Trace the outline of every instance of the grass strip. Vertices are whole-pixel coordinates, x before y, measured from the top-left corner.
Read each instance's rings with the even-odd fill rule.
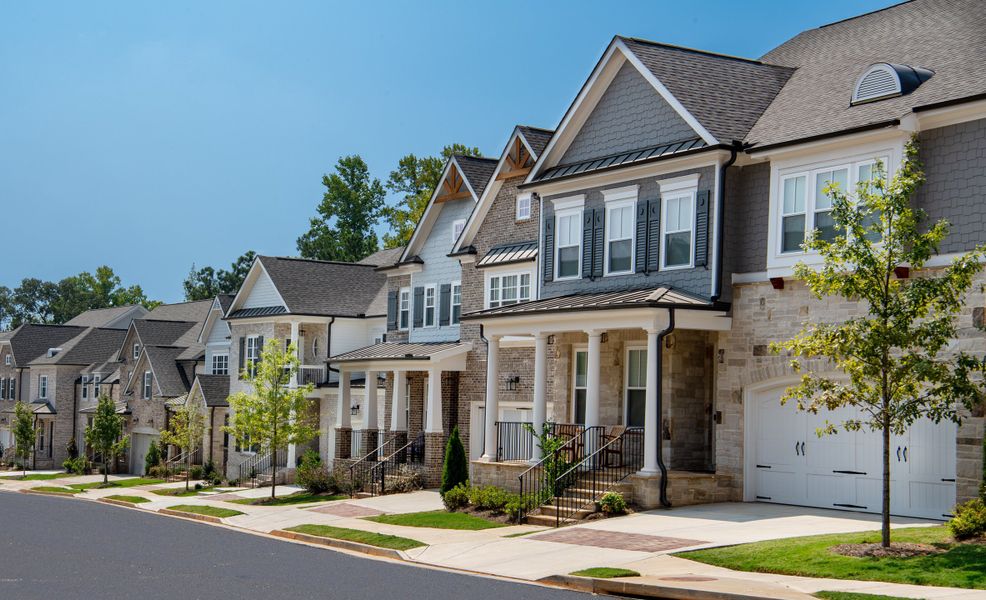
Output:
[[[640,573],[632,570],[620,568],[608,567],[595,567],[572,572],[570,575],[576,576],[598,578],[606,578],[639,577]]]
[[[319,525],[306,524],[285,529],[288,531],[315,536],[354,542],[385,548],[397,550],[405,550],[425,546],[423,542],[403,537],[325,525]]]
[[[57,479],[71,476],[70,474],[63,472],[59,473],[39,474],[8,476],[0,477],[0,480],[21,481],[41,481]]]
[[[268,496],[257,498],[248,498],[228,500],[228,502],[246,505],[263,506],[277,506],[324,502],[348,499],[348,496],[340,495],[321,495],[304,492],[298,492],[287,496],[280,496],[272,499]]]
[[[104,497],[108,499],[114,500],[136,504],[149,502],[150,500],[146,498],[140,496],[128,495],[111,495]]]
[[[59,493],[69,495],[78,493],[82,490],[76,490],[64,487],[52,486],[41,486],[32,488],[31,487],[31,491],[45,492],[52,493]]]
[[[178,511],[221,518],[226,518],[244,514],[243,512],[231,509],[216,507],[205,505],[177,505],[168,507],[168,510]]]
[[[81,484],[72,484],[68,487],[79,490],[119,488],[126,488],[147,485],[155,485],[165,482],[161,479],[138,478],[132,478],[115,480],[111,480],[105,484],[101,481]]]
[[[151,490],[152,493],[163,496],[176,497],[191,497],[196,496],[203,492],[207,492],[213,490],[211,486],[206,488],[202,488],[198,490],[192,489],[186,490],[183,488],[172,488],[155,490]]]
[[[420,527],[457,530],[482,530],[507,526],[505,524],[492,521],[470,514],[440,510],[411,513],[381,515],[364,518],[370,521],[393,525],[412,527]]]
[[[879,595],[853,592],[831,591],[820,591],[813,594],[816,597],[825,600],[912,600],[914,599],[904,597]]]

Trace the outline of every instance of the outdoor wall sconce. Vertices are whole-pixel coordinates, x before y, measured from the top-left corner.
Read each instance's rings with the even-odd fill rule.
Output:
[[[769,280],[774,290],[784,290],[784,281],[783,277],[771,277]]]
[[[671,349],[674,347],[675,343],[675,338],[674,334],[669,334],[665,339],[665,346],[667,349]]]
[[[556,335],[552,334],[547,337],[547,344],[550,345],[554,345],[555,341],[555,336]]]
[[[909,267],[903,266],[899,266],[894,268],[894,272],[895,276],[899,279],[909,279]]]
[[[353,404],[355,405],[351,405],[351,415],[354,416],[358,415],[360,409],[360,405],[358,404]]]
[[[506,379],[507,384],[506,389],[509,391],[516,391],[520,378],[519,376],[511,376]]]

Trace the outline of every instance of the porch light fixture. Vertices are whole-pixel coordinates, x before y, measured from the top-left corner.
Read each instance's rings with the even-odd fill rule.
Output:
[[[784,281],[783,277],[771,277],[769,280],[774,290],[784,290]]]
[[[506,389],[509,391],[516,391],[520,378],[519,376],[511,376],[506,378],[507,384]]]
[[[556,335],[552,334],[547,336],[547,344],[550,345],[554,345],[555,341],[555,336]]]
[[[360,404],[353,404],[355,405],[351,405],[351,414],[352,416],[356,416],[359,412],[360,408]]]

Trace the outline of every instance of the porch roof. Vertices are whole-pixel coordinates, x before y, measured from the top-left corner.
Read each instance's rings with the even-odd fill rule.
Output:
[[[391,342],[383,342],[330,357],[330,362],[356,362],[372,360],[428,360],[445,358],[451,355],[467,352],[472,345],[458,342],[425,342],[413,343]]]
[[[532,261],[536,258],[538,251],[538,241],[529,241],[523,242],[503,244],[490,249],[487,253],[477,264],[477,268],[498,265],[509,264],[521,262]]]
[[[116,414],[130,414],[131,412],[128,408],[126,402],[115,402],[116,411],[115,409]],[[94,406],[87,407],[79,410],[79,414],[94,414],[97,408],[94,404]]]
[[[653,288],[574,294],[526,302],[466,313],[461,316],[462,320],[481,320],[503,316],[512,316],[602,310],[612,310],[634,308],[672,308],[720,311],[728,310],[728,305],[708,300],[664,286]]]
[[[32,402],[31,405],[33,414],[44,415],[52,415],[57,414],[57,412],[52,405],[48,402]]]

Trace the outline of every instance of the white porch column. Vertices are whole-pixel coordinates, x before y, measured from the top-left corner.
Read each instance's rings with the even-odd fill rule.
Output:
[[[661,384],[657,367],[657,353],[661,351],[659,344],[659,331],[655,329],[647,329],[647,352],[645,406],[644,453],[644,463],[640,474],[651,475],[659,473],[658,458],[658,441],[660,416],[658,412],[658,388]]]
[[[428,372],[429,391],[427,400],[428,404],[428,416],[425,433],[443,433],[442,401],[441,378],[441,369],[430,369]]]
[[[365,422],[364,429],[375,430],[379,428],[378,419],[377,392],[377,373],[373,371],[367,371],[365,380],[366,400]]]
[[[586,393],[585,423],[587,427],[600,425],[600,387],[601,337],[603,332],[599,330],[592,330],[588,332],[588,347]]]
[[[406,373],[403,371],[394,371],[393,376],[392,404],[391,427],[391,431],[407,431],[406,380]]]
[[[338,427],[347,428],[351,428],[351,400],[350,373],[342,368],[339,369],[339,382],[338,411],[336,422]]]
[[[290,321],[290,338],[292,343],[296,344],[296,352],[299,359],[299,367],[289,382],[288,386],[292,389],[298,389],[301,379],[301,371],[300,367],[301,349],[299,345],[299,327],[300,325],[298,321]],[[296,463],[296,444],[290,443],[287,449],[287,468],[293,468]],[[289,418],[293,423],[294,419],[294,414],[291,414]]]
[[[498,416],[499,340],[499,336],[490,336],[488,346],[485,409],[484,452],[481,460],[495,461],[497,443],[496,436],[496,423]]]
[[[547,334],[537,332],[535,340],[534,378],[533,401],[533,427],[536,434],[540,436],[546,419],[547,351]],[[543,456],[536,440],[534,441],[531,462],[536,462]]]

